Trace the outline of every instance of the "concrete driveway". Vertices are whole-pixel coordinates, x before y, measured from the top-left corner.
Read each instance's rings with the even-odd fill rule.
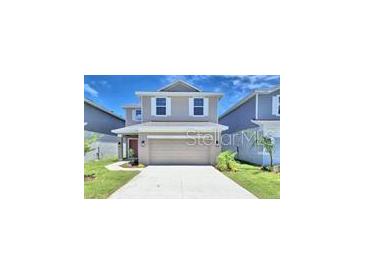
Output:
[[[211,166],[148,166],[128,183],[122,187],[109,197],[113,199],[136,198],[206,198],[211,199],[222,198],[255,199],[256,197],[246,190]]]

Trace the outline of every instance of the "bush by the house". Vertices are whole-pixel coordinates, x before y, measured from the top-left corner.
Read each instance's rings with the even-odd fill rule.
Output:
[[[217,159],[217,163],[216,167],[221,171],[234,171],[234,172],[238,171],[239,164],[234,159],[236,154],[235,152],[227,150],[227,151],[222,152],[218,155]]]
[[[234,159],[227,162],[229,163],[227,165],[229,170],[235,172],[237,172],[239,169],[239,165]]]

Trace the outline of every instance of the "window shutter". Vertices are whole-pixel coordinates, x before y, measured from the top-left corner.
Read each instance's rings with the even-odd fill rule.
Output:
[[[204,98],[204,110],[203,108],[204,112],[204,116],[208,116],[209,114],[209,98]]]
[[[166,114],[167,116],[171,116],[171,98],[166,98]]]
[[[278,98],[277,96],[273,96],[272,99],[272,115],[278,115],[277,111],[278,107]]]
[[[156,98],[152,97],[151,100],[151,114],[152,116],[156,116]]]
[[[189,116],[193,116],[194,112],[193,113],[194,107],[194,103],[193,98],[189,98]]]
[[[136,121],[136,111],[134,108],[132,111],[132,120],[135,121]]]

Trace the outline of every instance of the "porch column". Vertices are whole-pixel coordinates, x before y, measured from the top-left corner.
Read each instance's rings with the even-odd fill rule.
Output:
[[[118,160],[121,160],[119,161],[123,160],[123,135],[118,135],[119,140],[118,143]]]

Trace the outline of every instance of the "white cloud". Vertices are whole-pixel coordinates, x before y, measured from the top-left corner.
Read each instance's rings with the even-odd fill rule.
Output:
[[[90,84],[84,84],[84,92],[89,94],[90,95],[94,97],[97,97],[98,95],[98,91],[93,88],[88,85]]]

